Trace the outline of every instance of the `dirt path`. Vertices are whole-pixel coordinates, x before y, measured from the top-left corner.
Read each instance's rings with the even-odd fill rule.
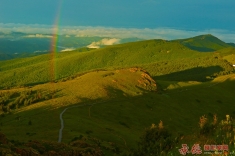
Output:
[[[58,142],[60,143],[62,139],[62,134],[64,126],[63,115],[66,111],[68,109],[78,107],[87,106],[85,103],[84,105],[72,106],[64,109],[60,114],[61,127],[59,131],[59,137]]]
[[[63,134],[64,124],[63,115],[66,111],[67,110],[71,108],[80,107],[86,106],[90,106],[89,109],[89,116],[91,119],[91,110],[90,110],[93,105],[98,104],[109,102],[111,101],[104,101],[102,102],[98,102],[90,104],[86,104],[74,106],[68,107],[63,110],[60,114],[61,127],[59,131],[59,135],[58,142],[61,143],[62,138]],[[112,134],[123,140],[123,141],[125,145],[126,147],[127,145],[126,140],[124,138],[117,134],[111,133]]]
[[[58,142],[60,143],[62,139],[63,130],[64,126],[63,115],[66,111],[68,109],[78,107],[88,106],[92,106],[96,104],[99,104],[109,102],[107,101],[101,101],[103,102],[98,102],[90,104],[85,104],[73,106],[65,108],[60,114],[61,127],[59,131],[59,135]]]

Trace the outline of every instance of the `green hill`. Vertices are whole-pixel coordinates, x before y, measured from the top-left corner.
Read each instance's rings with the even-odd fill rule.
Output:
[[[234,74],[220,77],[215,79],[211,82],[203,82],[203,83],[192,81],[187,82],[157,81],[161,86],[164,86],[164,91],[160,92],[154,81],[148,74],[141,70],[135,68],[120,70],[91,72],[69,81],[54,83],[49,83],[41,85],[37,85],[31,88],[25,88],[6,90],[1,91],[1,95],[11,94],[9,103],[11,104],[20,96],[28,96],[25,100],[32,98],[40,92],[43,96],[51,90],[56,89],[54,96],[38,102],[29,104],[26,106],[20,106],[17,110],[12,106],[12,112],[0,117],[1,127],[1,131],[11,140],[15,142],[18,140],[25,142],[29,140],[45,140],[55,142],[58,140],[58,131],[60,128],[60,122],[59,117],[61,112],[68,108],[63,117],[65,124],[62,142],[67,143],[80,138],[96,140],[99,144],[94,144],[99,146],[106,154],[110,155],[118,151],[111,150],[116,146],[122,154],[137,146],[136,142],[139,138],[146,127],[150,126],[153,123],[157,123],[162,120],[165,126],[172,130],[174,134],[181,133],[185,135],[191,134],[197,130],[199,117],[205,114],[210,117],[217,113],[219,119],[222,119],[225,113],[234,114],[234,108],[233,110],[234,100],[233,91],[235,82]],[[195,143],[195,140],[187,140],[188,144]],[[83,147],[89,146],[83,143]],[[96,81],[92,80],[96,77]]]
[[[57,35],[57,41],[56,45],[50,45],[54,42],[52,42],[53,38],[52,39],[53,34],[31,34],[16,32],[6,33],[1,33],[0,44],[0,52],[9,55],[11,55],[11,57],[4,57],[3,59],[3,55],[0,55],[0,60],[12,59],[13,58],[19,58],[13,54],[17,53],[19,54],[27,52],[28,54],[36,52],[39,53],[43,52],[47,52],[55,46],[60,51],[68,49],[75,49],[85,47],[93,43],[93,44],[97,44],[101,47],[107,46],[106,45],[105,41],[107,41],[112,38],[108,37],[90,36],[64,35]],[[115,38],[116,41],[115,44],[119,43],[123,43],[132,42],[143,40],[144,39],[136,38]],[[27,57],[27,54],[23,56]]]
[[[152,76],[167,74],[166,67],[171,72],[176,72],[198,67],[218,66],[215,74],[222,71],[229,72],[233,69],[231,64],[220,58],[220,54],[208,53],[201,53],[191,50],[178,42],[161,40],[148,40],[146,41],[142,41],[111,46],[86,52],[79,52],[75,51],[62,53],[54,53],[41,55],[33,57],[18,59],[4,61],[0,61],[0,83],[0,87],[10,87],[15,86],[30,85],[58,80],[77,74],[98,69],[131,67],[136,66],[144,67],[148,66],[148,70]],[[229,52],[234,54],[234,49]]]
[[[60,114],[64,112],[63,116],[64,124],[62,143],[77,142],[72,145],[85,147],[77,150],[89,152],[99,148],[107,155],[119,155],[130,152],[132,148],[136,148],[138,140],[145,128],[162,120],[165,126],[173,131],[173,137],[179,133],[191,136],[198,128],[199,117],[203,115],[213,118],[213,114],[217,114],[220,121],[226,113],[235,118],[234,101],[235,78],[234,69],[232,65],[235,59],[235,49],[231,47],[220,49],[212,52],[204,53],[190,49],[179,40],[170,41],[160,40],[148,40],[123,44],[108,46],[104,48],[96,49],[81,48],[74,51],[48,54],[25,58],[21,58],[4,61],[0,61],[0,104],[0,129],[11,141],[18,148],[28,148],[28,151],[32,150],[52,152],[59,148],[62,144],[43,142],[31,142],[23,146],[17,141],[39,140],[58,141],[59,130],[61,125]],[[206,39],[211,38],[206,47],[218,45],[219,41],[215,37],[206,35]],[[15,150],[16,147],[9,143],[0,148],[6,150]],[[194,144],[198,142],[198,138],[186,140],[182,143]],[[74,151],[75,149],[66,145],[66,150]],[[196,40],[200,38],[195,36]]]
[[[209,35],[202,35],[186,39],[176,40],[178,41],[187,47],[194,50],[204,52],[210,52],[225,48],[229,47],[233,47],[232,46],[222,41],[216,37],[212,35],[208,34]]]

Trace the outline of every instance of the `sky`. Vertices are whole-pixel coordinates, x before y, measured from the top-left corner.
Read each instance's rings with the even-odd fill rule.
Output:
[[[93,33],[94,35],[98,32],[107,33],[106,35],[110,33],[113,35],[113,32],[127,34],[131,37],[136,37],[155,38],[161,37],[166,39],[183,38],[186,36],[195,35],[202,33],[213,33],[218,36],[227,41],[235,42],[233,36],[235,33],[235,0],[20,0],[0,0],[0,31],[7,27],[16,29],[17,28],[25,29],[27,26],[29,30],[39,31],[43,28],[45,29],[51,26],[59,26],[61,32],[65,32],[65,28],[70,35],[72,31],[79,35],[79,30],[81,35],[85,35]],[[132,35],[137,32],[142,35]]]

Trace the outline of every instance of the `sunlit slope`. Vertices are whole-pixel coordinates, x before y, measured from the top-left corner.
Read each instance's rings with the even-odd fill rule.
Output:
[[[53,95],[51,94],[54,98],[51,99],[51,96],[50,96],[43,100],[38,100],[40,104],[33,104],[27,107],[28,110],[32,105],[32,107],[50,106],[55,105],[59,107],[67,105],[75,104],[82,101],[90,101],[100,99],[104,99],[115,98],[117,93],[121,96],[134,96],[143,94],[146,91],[157,91],[157,86],[154,80],[143,70],[139,68],[130,68],[126,69],[115,70],[103,71],[98,71],[90,72],[80,76],[74,78],[74,79],[61,82],[40,84],[33,87],[26,87],[0,91],[0,104],[4,104],[4,108],[9,104],[13,111],[16,107],[13,105],[18,105],[17,108],[20,108],[24,106],[23,102],[15,102],[20,95],[19,93],[24,92],[30,92],[32,93],[40,91],[40,97],[44,96],[43,92],[53,93]],[[10,100],[2,100],[1,93],[7,93],[11,91],[11,95],[8,99]],[[28,98],[34,97],[29,95]]]
[[[78,73],[103,68],[126,67],[147,65],[161,61],[165,63],[159,65],[163,68],[168,63],[172,64],[177,67],[171,72],[185,70],[184,65],[178,66],[180,62],[185,64],[189,61],[194,61],[194,66],[207,66],[206,63],[207,59],[199,59],[206,57],[213,60],[218,59],[218,60],[214,62],[219,62],[218,66],[224,62],[224,60],[219,58],[218,54],[208,53],[201,53],[189,49],[179,43],[174,41],[154,40],[150,40],[144,41],[130,43],[111,46],[87,52],[69,52],[53,54],[48,54],[27,58],[4,61],[0,61],[0,87],[18,86],[25,85],[30,85],[48,82],[52,80],[58,80]],[[153,71],[160,66],[153,66],[150,71],[157,72]],[[227,67],[220,67],[229,71],[233,67]]]
[[[195,82],[169,82],[165,83],[165,91],[158,94],[156,90],[155,82],[142,70],[132,69],[92,72],[65,82],[51,83],[36,86],[32,88],[28,88],[29,90],[48,89],[57,88],[57,92],[55,98],[47,101],[34,104],[21,109],[0,119],[2,123],[1,130],[7,135],[9,139],[26,141],[29,140],[50,140],[57,141],[60,124],[59,115],[64,109],[69,107],[73,104],[78,104],[82,102],[89,104],[95,103],[98,101],[107,101],[92,106],[88,105],[67,110],[63,117],[65,124],[62,142],[66,143],[81,135],[88,137],[94,137],[105,142],[112,142],[118,145],[121,149],[126,150],[136,146],[136,142],[146,127],[150,126],[153,123],[157,124],[161,119],[167,128],[172,129],[177,133],[191,134],[198,126],[199,117],[205,114],[211,118],[213,114],[217,114],[220,120],[226,114],[234,114],[235,109],[233,109],[235,98],[234,100],[235,75],[233,74],[219,77],[210,82],[205,82],[201,83]],[[10,91],[20,91],[19,89],[7,90]],[[32,125],[28,125],[29,120],[32,120]],[[16,120],[17,116],[21,118],[19,121]],[[97,80],[93,81],[94,76]],[[146,86],[150,87],[149,90]]]
[[[209,35],[202,35],[186,39],[178,40],[181,43],[187,47],[194,50],[205,52],[215,51],[221,49],[229,47],[233,47],[232,46],[222,41],[216,37],[212,35],[208,34]]]
[[[140,96],[149,92],[154,92],[156,95],[157,86],[154,80],[144,71],[138,68],[130,68],[121,70],[105,71],[91,72],[86,74],[67,81],[55,83],[48,83],[39,85],[29,88],[29,87],[6,90],[1,90],[0,95],[8,94],[12,95],[7,102],[4,102],[4,106],[11,105],[10,110],[11,114],[17,115],[22,117],[19,123],[13,124],[16,122],[11,120],[12,116],[6,113],[6,118],[0,118],[1,121],[4,126],[1,126],[1,130],[8,135],[15,139],[20,140],[26,140],[29,138],[24,138],[25,134],[29,130],[27,124],[25,125],[28,121],[29,118],[33,120],[34,124],[30,127],[30,134],[35,132],[38,134],[33,138],[51,140],[55,140],[58,136],[59,120],[59,116],[58,111],[61,111],[61,106],[64,110],[64,107],[69,107],[75,104],[79,104],[83,103],[90,104],[100,101],[123,100],[128,97]],[[30,104],[26,106],[22,105],[17,105],[18,109],[16,109],[14,105],[16,100],[20,95],[19,93],[25,92],[29,92],[33,93],[38,91],[42,92],[53,92],[53,98],[48,98],[45,100]],[[35,115],[39,116],[36,120]],[[16,132],[14,128],[18,127]],[[42,133],[39,134],[39,128]],[[95,77],[96,81],[93,81]],[[47,122],[45,123],[45,119]]]
[[[227,61],[232,65],[233,64],[234,66],[235,62],[235,49],[233,48],[226,48],[224,49],[223,49],[216,51],[216,53],[221,55],[223,59]]]

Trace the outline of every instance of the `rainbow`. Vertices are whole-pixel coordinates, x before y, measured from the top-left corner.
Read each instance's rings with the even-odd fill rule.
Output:
[[[50,52],[50,81],[53,82],[59,77],[56,77],[56,54],[58,51],[57,46],[58,48],[58,44],[59,36],[58,37],[59,31],[60,17],[62,4],[63,0],[61,0],[57,3],[59,3],[56,15],[55,21],[53,27],[53,36],[51,41]]]

